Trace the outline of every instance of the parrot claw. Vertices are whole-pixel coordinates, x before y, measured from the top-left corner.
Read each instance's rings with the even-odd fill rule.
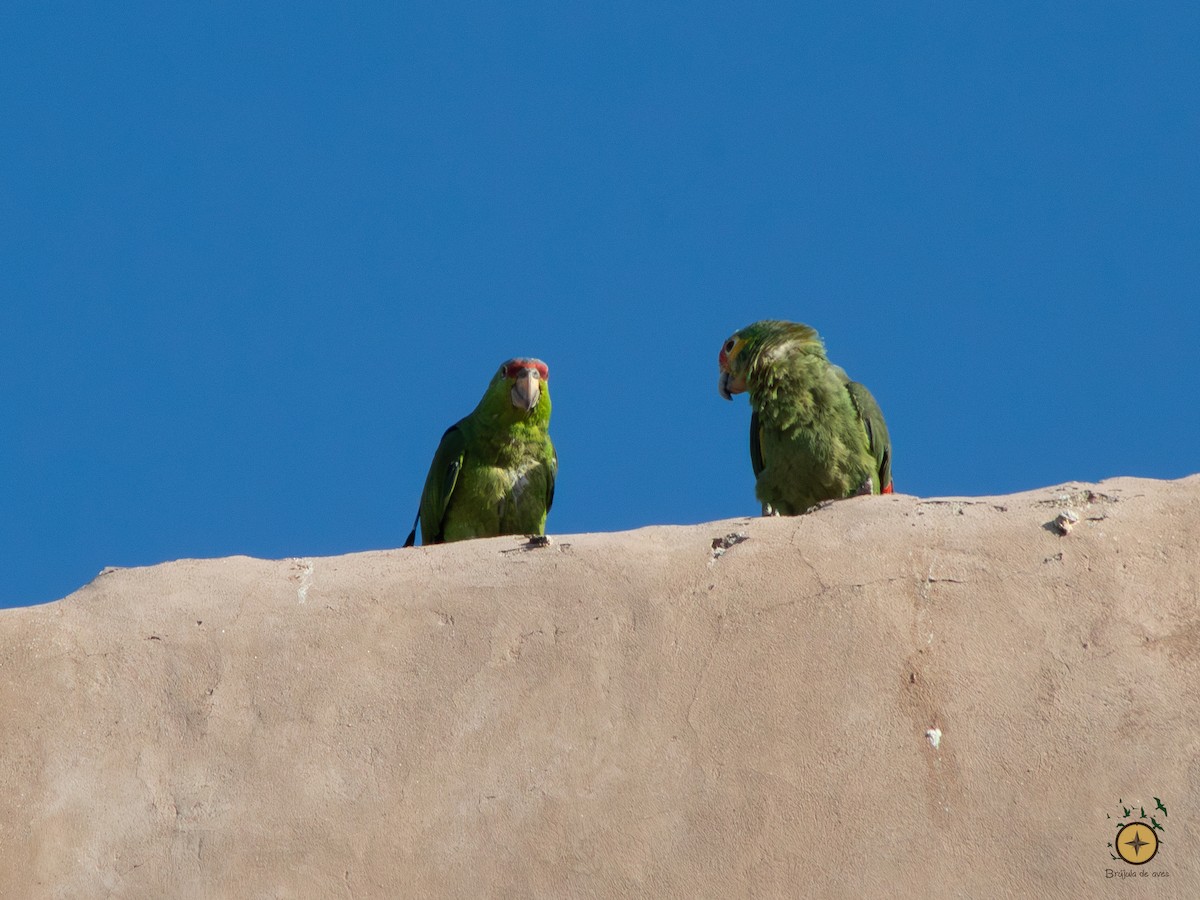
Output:
[[[500,551],[503,554],[518,552],[527,552],[533,550],[546,548],[553,545],[553,540],[549,535],[543,534],[525,534],[526,542],[516,547]],[[563,544],[563,549],[571,545]]]
[[[873,478],[868,477],[857,490],[854,496],[866,496],[874,493],[873,486]]]

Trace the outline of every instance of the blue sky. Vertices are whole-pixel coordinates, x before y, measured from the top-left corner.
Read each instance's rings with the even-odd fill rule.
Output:
[[[466,3],[20,3],[4,12],[0,35],[0,606],[49,601],[80,587],[106,565],[136,566],[185,557],[326,555],[401,545],[440,432],[474,406],[495,366],[514,354],[548,361],[561,473],[549,531],[564,533],[703,521],[755,513],[744,397],[729,405],[716,394],[716,351],[730,331],[764,316],[807,322],[824,334],[830,356],[876,393],[892,430],[897,490],[921,495],[992,494],[1125,474],[1174,479],[1198,470],[1200,370],[1200,8],[1193,3],[967,4]]]

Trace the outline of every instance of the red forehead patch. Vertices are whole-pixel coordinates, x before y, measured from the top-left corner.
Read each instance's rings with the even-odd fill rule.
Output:
[[[506,377],[511,378],[517,377],[523,369],[527,369],[532,368],[537,370],[541,380],[548,381],[548,368],[545,363],[536,359],[526,358],[524,359],[514,359],[506,363]]]

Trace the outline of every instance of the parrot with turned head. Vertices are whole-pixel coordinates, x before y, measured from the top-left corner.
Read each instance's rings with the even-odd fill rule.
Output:
[[[843,370],[828,360],[822,340],[814,329],[803,324],[765,319],[738,330],[725,341],[719,353],[719,393],[729,401],[735,393],[748,392],[751,409],[750,456],[756,479],[756,494],[763,506],[763,514],[799,515],[822,501],[858,495],[892,493],[891,448],[887,428],[878,403],[865,386],[850,380]]]
[[[436,451],[425,482],[417,518],[404,546],[414,546],[419,522],[423,545],[508,534],[544,534],[547,515],[553,502],[558,460],[548,432],[551,409],[547,364],[534,358],[516,358],[505,361],[494,375],[476,409],[446,431]]]

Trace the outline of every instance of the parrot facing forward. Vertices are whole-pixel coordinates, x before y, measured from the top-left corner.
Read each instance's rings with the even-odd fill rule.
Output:
[[[799,515],[822,501],[864,494],[892,493],[890,440],[880,407],[866,387],[851,380],[841,368],[828,361],[822,341],[814,329],[799,323],[763,320],[739,330],[725,341],[719,354],[719,393],[729,401],[735,393],[748,392],[751,407],[750,454],[756,480],[756,495],[763,505],[763,514]]]
[[[546,363],[534,358],[512,358],[501,365],[474,411],[446,430],[436,451],[425,482],[417,518],[404,546],[414,546],[418,521],[423,545],[508,534],[544,534],[546,518],[553,501],[557,459],[548,431],[551,408]]]

